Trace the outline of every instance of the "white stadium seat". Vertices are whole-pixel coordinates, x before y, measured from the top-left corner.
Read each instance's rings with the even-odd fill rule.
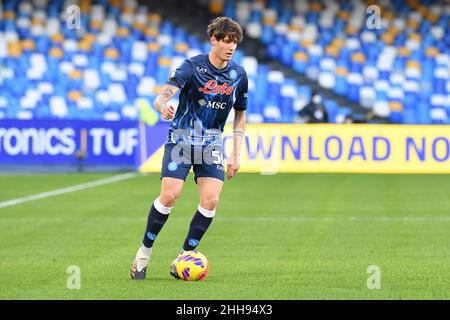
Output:
[[[379,116],[382,117],[388,117],[390,114],[390,107],[388,102],[386,101],[380,100],[376,100],[373,107],[374,114]]]
[[[67,107],[65,99],[62,97],[56,96],[54,96],[50,98],[50,110],[52,114],[56,117],[60,118],[64,118],[68,113],[68,107]]]

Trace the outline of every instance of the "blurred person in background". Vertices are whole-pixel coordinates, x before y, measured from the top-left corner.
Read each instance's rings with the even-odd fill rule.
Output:
[[[322,97],[315,91],[313,91],[311,101],[305,107],[300,110],[298,114],[302,122],[307,123],[328,123],[328,114],[326,110],[322,104]]]
[[[350,124],[354,123],[354,121],[352,115],[347,115],[344,120],[343,123],[346,124]]]

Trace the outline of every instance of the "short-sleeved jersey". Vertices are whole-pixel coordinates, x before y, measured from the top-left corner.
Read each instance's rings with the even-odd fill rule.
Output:
[[[179,97],[179,104],[169,131],[168,142],[177,143],[183,142],[192,145],[208,145],[220,141],[222,132],[228,116],[232,108],[238,111],[245,111],[247,107],[248,80],[244,68],[230,60],[224,69],[218,69],[212,65],[207,54],[203,54],[185,60],[181,66],[172,73],[167,83],[176,86],[181,89]]]

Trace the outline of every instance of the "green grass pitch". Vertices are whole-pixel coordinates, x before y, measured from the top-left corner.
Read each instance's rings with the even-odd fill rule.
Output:
[[[129,274],[131,263],[143,236],[149,206],[159,193],[160,183],[158,174],[139,175],[124,181],[6,207],[0,209],[0,299],[300,299],[450,299],[450,175],[279,174],[271,176],[240,173],[231,181],[226,182],[215,219],[198,248],[210,261],[210,273],[205,282],[188,282],[178,281],[169,276],[169,265],[179,252],[191,218],[198,204],[196,187],[190,174],[182,195],[155,243],[146,281],[131,281]],[[56,174],[52,175],[0,175],[0,203],[9,200],[107,177],[113,174]],[[66,283],[71,274],[65,272],[70,265],[79,266],[81,273],[81,289],[68,289]],[[381,289],[367,289],[368,269],[373,264],[380,268]]]

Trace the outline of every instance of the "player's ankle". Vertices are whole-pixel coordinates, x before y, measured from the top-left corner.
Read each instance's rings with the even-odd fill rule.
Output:
[[[142,244],[139,251],[141,252],[139,253],[145,257],[149,258],[152,252],[152,247],[147,247],[143,244]]]

